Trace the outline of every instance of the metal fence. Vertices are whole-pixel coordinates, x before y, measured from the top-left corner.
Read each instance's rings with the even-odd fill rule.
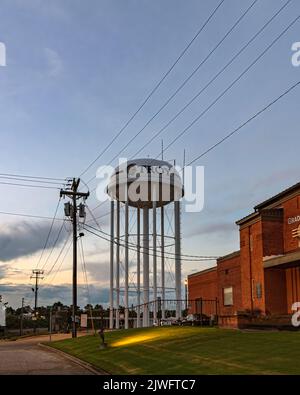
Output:
[[[169,299],[152,301],[146,304],[136,305],[132,305],[128,312],[129,320],[129,328],[136,328],[143,327],[143,311],[149,311],[149,327],[167,325],[181,325],[191,323],[197,325],[216,325],[218,322],[218,299],[211,299],[211,300],[199,298],[195,300],[179,300]],[[121,306],[120,309],[114,309],[114,317],[119,316],[119,328],[124,328],[125,320],[125,309]],[[179,304],[182,313],[180,319],[176,319],[176,308]],[[116,321],[114,318],[114,328],[116,328]],[[108,320],[104,324],[108,325]]]

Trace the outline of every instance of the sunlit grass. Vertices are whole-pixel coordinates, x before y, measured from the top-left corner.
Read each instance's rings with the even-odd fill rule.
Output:
[[[165,327],[161,328],[134,329],[105,333],[105,340],[108,344],[108,348],[101,350],[99,336],[88,336],[79,338],[74,340],[70,339],[52,343],[51,345],[86,361],[99,368],[114,374],[300,374],[300,333],[288,332],[244,332],[211,328],[187,327]]]
[[[152,340],[160,336],[157,334],[152,334],[150,335],[137,335],[129,337],[126,337],[126,338],[115,342],[111,344],[112,347],[116,347],[125,346],[133,344],[135,344],[147,341]]]

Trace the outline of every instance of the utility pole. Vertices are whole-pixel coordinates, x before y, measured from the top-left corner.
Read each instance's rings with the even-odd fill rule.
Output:
[[[78,240],[77,231],[77,213],[79,209],[79,217],[85,217],[84,207],[83,203],[77,206],[77,199],[88,199],[89,193],[78,192],[79,185],[81,180],[73,178],[73,181],[70,189],[60,191],[60,196],[63,197],[67,196],[71,199],[72,203],[65,203],[65,215],[71,218],[73,226],[73,275],[72,298],[72,338],[76,338],[77,336],[76,318],[77,300],[77,238]]]
[[[51,343],[52,339],[52,312],[53,306],[50,307],[49,323],[49,340]]]
[[[23,334],[23,323],[24,307],[24,298],[23,296],[22,301],[21,313],[20,326],[20,336],[24,335]]]
[[[45,271],[36,269],[32,271],[32,276],[29,278],[34,279],[35,279],[35,288],[32,288],[32,290],[35,294],[34,314],[35,318],[34,332],[36,335],[37,325],[37,308],[38,296],[38,292],[39,286],[38,288],[38,283],[40,279],[43,279],[42,274],[43,276],[44,272]]]
[[[37,315],[38,294],[39,286],[38,288],[38,283],[40,279],[43,279],[42,274],[43,276],[44,272],[45,271],[36,269],[32,271],[32,276],[29,278],[34,279],[35,279],[35,288],[32,289],[35,294],[35,301],[34,308],[35,318]]]

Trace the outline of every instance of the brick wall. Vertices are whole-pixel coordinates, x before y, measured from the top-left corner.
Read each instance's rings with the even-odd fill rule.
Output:
[[[287,298],[287,309],[290,314],[292,312],[291,308],[293,303],[300,302],[300,268],[298,267],[293,267],[295,268],[290,268],[286,270],[286,276]]]
[[[217,269],[216,267],[211,270],[205,271],[188,276],[188,290],[189,294],[188,296],[189,300],[196,300],[201,298],[207,300],[215,300],[218,295],[217,273]],[[189,313],[196,313],[196,308],[194,303],[192,303]]]
[[[260,310],[263,314],[265,311],[265,297],[264,280],[263,259],[262,226],[262,222],[259,217],[255,222],[241,228],[240,230],[241,252],[241,276],[242,302],[243,310]],[[261,296],[257,293],[259,287],[261,291]]]
[[[283,224],[283,210],[279,208],[280,209],[263,210],[261,215],[262,223],[262,230],[263,240],[262,238],[263,246],[263,255],[264,257],[276,255],[283,254],[284,250]]]
[[[242,309],[242,298],[241,281],[240,254],[236,253],[232,256],[218,261],[217,271],[218,277],[218,290],[219,308],[219,312],[220,316],[225,315],[235,315],[237,311]],[[224,300],[223,289],[229,287],[233,287],[233,306],[224,306]]]
[[[285,296],[287,291],[286,282],[286,270],[282,269],[274,269],[270,268],[265,270],[265,288],[266,296],[265,294],[266,306],[266,314],[288,314],[287,301]]]

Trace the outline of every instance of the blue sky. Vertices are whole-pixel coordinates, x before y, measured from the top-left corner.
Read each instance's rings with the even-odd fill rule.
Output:
[[[49,2],[38,0],[1,0],[0,40],[7,47],[7,66],[0,68],[1,173],[15,173],[59,177],[78,176],[120,129],[171,65],[212,11],[219,1],[181,0],[110,0],[105,1],[53,0]],[[300,140],[298,126],[299,88],[289,95],[231,139],[210,153],[196,164],[205,166],[205,207],[201,213],[183,215],[183,249],[185,253],[220,255],[238,249],[238,229],[233,225],[236,220],[249,213],[255,204],[299,181],[298,148]],[[292,43],[300,41],[299,20],[289,31],[246,76],[197,123],[165,153],[165,158],[182,163],[184,147],[188,162],[262,108],[300,78],[300,68],[292,67]],[[114,145],[84,177],[86,181],[95,175],[98,166],[106,164],[151,117],[218,42],[253,1],[226,0],[218,12],[162,85]],[[177,96],[122,155],[130,157],[218,72],[285,2],[280,0],[259,0],[235,30]],[[300,2],[293,0],[276,19],[226,72],[209,87],[163,134],[165,146],[218,96],[270,43],[300,12]],[[2,211],[32,213],[40,215],[53,215],[58,197],[55,190],[29,190],[1,185],[0,203]],[[29,282],[28,275],[40,253],[36,246],[36,253],[24,250],[24,256],[8,261],[2,257],[4,274],[0,283],[18,288]],[[107,286],[108,274],[105,267],[107,258],[105,242],[88,238],[85,243],[91,266],[90,275],[95,288]],[[1,215],[1,231],[5,243],[7,232],[13,240],[17,231],[19,237],[29,230],[44,229],[44,223]],[[161,139],[156,139],[141,155],[153,157],[160,152]],[[57,279],[56,285],[70,284],[70,258],[64,274]],[[184,274],[203,268],[204,264],[184,263]],[[25,269],[22,275],[10,274],[7,267]],[[93,195],[88,203],[93,208],[97,203]],[[103,265],[102,277],[96,264],[99,260]],[[107,209],[97,210],[97,215]]]

